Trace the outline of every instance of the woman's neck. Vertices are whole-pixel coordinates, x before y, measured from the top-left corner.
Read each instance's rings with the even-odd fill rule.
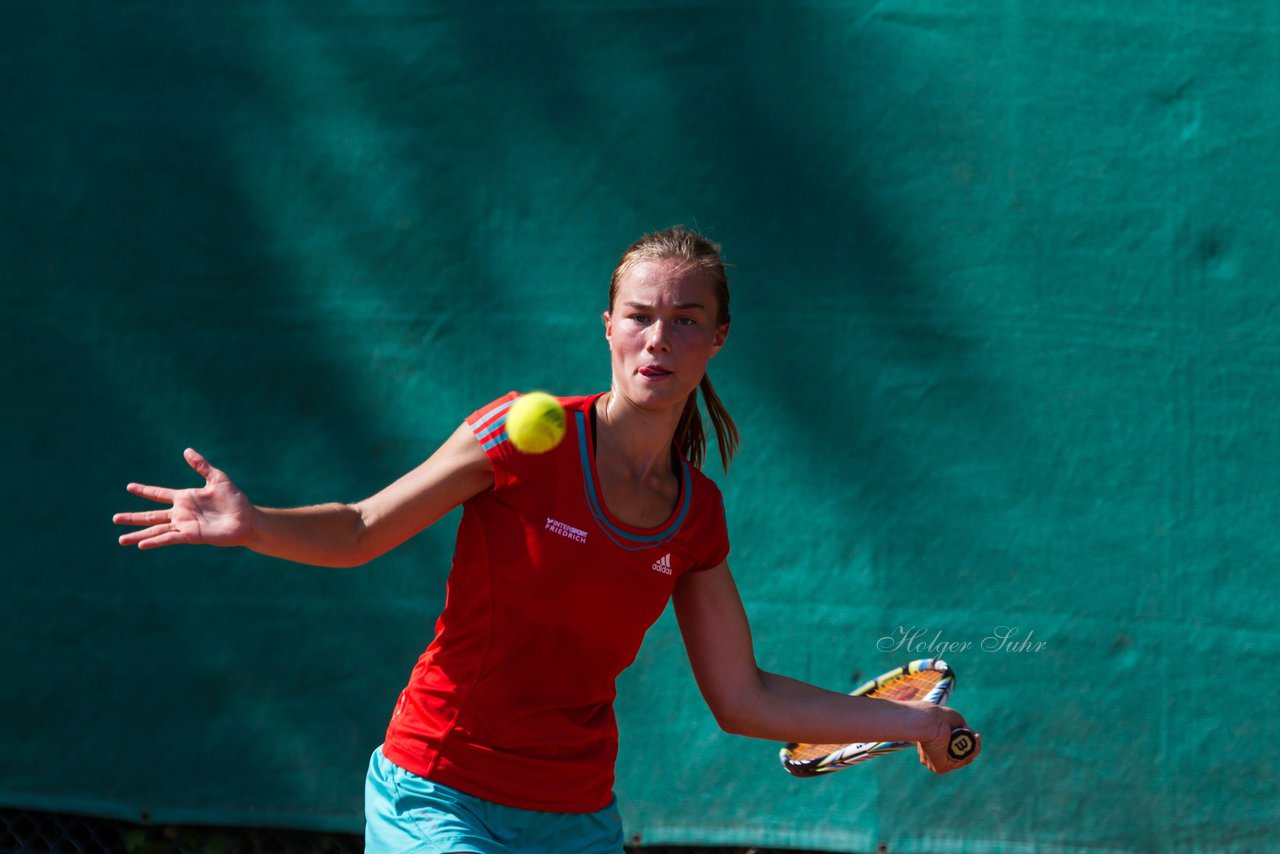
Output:
[[[597,461],[602,454],[617,462],[623,471],[640,481],[656,477],[666,477],[672,473],[672,445],[682,410],[677,408],[657,411],[640,409],[611,391],[597,399]]]

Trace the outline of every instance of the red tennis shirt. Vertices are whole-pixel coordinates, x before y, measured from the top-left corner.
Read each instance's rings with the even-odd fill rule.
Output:
[[[528,809],[562,812],[594,812],[612,801],[618,735],[613,710],[616,676],[634,660],[645,632],[661,614],[680,575],[713,567],[726,559],[729,548],[721,495],[715,484],[684,460],[679,458],[680,496],[669,519],[655,529],[638,529],[614,518],[602,500],[594,459],[593,397],[560,398],[568,415],[566,438],[552,451],[535,456],[516,452],[505,433],[505,413],[518,394],[512,392],[466,419],[493,465],[494,487],[465,502],[444,606],[434,639],[418,661],[393,713],[382,751],[389,760],[414,773],[490,801]]]

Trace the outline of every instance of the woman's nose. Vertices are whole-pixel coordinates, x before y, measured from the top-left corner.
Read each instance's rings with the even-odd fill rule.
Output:
[[[669,341],[667,335],[667,328],[665,323],[661,321],[656,321],[649,327],[646,349],[650,351],[659,350],[669,350]]]

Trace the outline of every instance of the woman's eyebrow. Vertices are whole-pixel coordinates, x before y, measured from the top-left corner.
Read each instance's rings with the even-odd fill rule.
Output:
[[[677,310],[685,310],[696,309],[707,310],[704,304],[696,302],[678,303],[671,306]],[[654,305],[635,301],[628,301],[623,304],[626,308],[652,310]]]

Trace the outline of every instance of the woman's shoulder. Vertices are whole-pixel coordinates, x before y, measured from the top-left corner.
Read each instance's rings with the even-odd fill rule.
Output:
[[[561,404],[565,408],[566,412],[574,412],[578,411],[587,412],[592,404],[600,397],[602,393],[592,393],[594,394],[567,396],[556,396],[556,398]]]
[[[694,498],[703,501],[713,501],[718,504],[723,504],[723,495],[717,483],[707,474],[702,470],[694,466],[681,456],[680,460],[684,471],[688,475]]]
[[[466,418],[466,421],[474,426],[485,423],[499,421],[515,401],[529,392],[511,391],[483,405]],[[592,404],[601,394],[597,393],[588,395],[564,396],[552,395],[568,413],[587,412]]]

